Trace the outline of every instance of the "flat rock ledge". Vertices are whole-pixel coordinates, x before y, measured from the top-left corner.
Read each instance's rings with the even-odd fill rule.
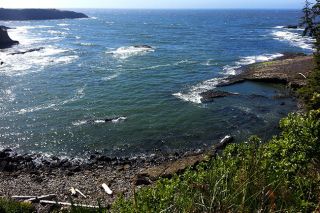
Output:
[[[292,54],[290,55],[286,55],[275,60],[267,62],[263,62],[250,65],[244,68],[240,74],[235,76],[231,76],[219,84],[218,83],[218,87],[226,86],[247,81],[255,81],[286,84],[292,88],[299,88],[306,85],[306,79],[314,67],[313,56],[309,56],[298,54]]]
[[[225,91],[214,90],[210,90],[205,92],[200,93],[201,98],[202,96],[201,101],[202,103],[211,102],[215,100],[213,99],[219,98],[231,96],[236,96],[240,94],[227,92]]]

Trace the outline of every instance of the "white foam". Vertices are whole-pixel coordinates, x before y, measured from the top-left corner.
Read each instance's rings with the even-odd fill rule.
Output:
[[[47,33],[54,35],[64,36],[68,34],[65,32],[54,30],[48,30]]]
[[[40,71],[46,67],[50,65],[61,64],[67,64],[72,62],[80,56],[74,55],[68,55],[71,50],[56,48],[58,47],[48,46],[38,51],[34,51],[23,54],[19,54],[11,55],[10,52],[0,52],[0,56],[1,60],[5,62],[0,68],[0,74],[2,74],[10,76],[23,75]],[[24,49],[27,50],[29,49]]]
[[[105,123],[105,120],[94,120],[94,123],[98,123],[97,124],[101,123]]]
[[[96,44],[90,43],[86,43],[84,42],[79,44],[82,46],[94,46]]]
[[[126,120],[128,118],[126,117],[120,117],[118,118],[114,119],[113,118],[112,123],[118,123]]]
[[[69,26],[71,24],[61,23],[56,25],[60,26]]]
[[[260,62],[264,62],[276,59],[283,56],[284,55],[280,53],[277,53],[273,54],[266,54],[254,56],[249,56],[240,58],[240,60],[236,62],[235,61],[235,65],[227,65],[223,67],[223,74],[228,76],[232,75],[236,75],[239,71],[239,67],[240,68],[245,65],[248,65]]]
[[[82,120],[74,122],[71,123],[75,126],[80,126],[88,123],[86,122],[88,121]]]
[[[201,100],[202,98],[200,94],[209,90],[216,88],[216,85],[224,81],[224,78],[212,78],[214,79],[207,80],[196,85],[191,87],[187,93],[183,93],[179,92],[174,94],[172,94],[176,97],[185,101],[191,102],[199,104],[202,103]]]
[[[149,48],[141,46],[136,47],[134,46],[130,46],[126,47],[121,47],[113,51],[110,51],[106,53],[113,54],[114,57],[121,59],[126,59],[130,57],[135,56],[143,55],[149,52],[154,52],[154,50],[153,48]]]
[[[274,31],[272,32],[272,36],[277,40],[287,42],[291,45],[297,47],[304,49],[310,50],[314,50],[313,47],[313,43],[316,41],[310,37],[304,36],[303,36],[299,33],[298,33],[293,30],[281,30],[279,31]]]
[[[105,77],[102,78],[103,81],[108,81],[118,77],[120,75],[118,74],[115,74]]]

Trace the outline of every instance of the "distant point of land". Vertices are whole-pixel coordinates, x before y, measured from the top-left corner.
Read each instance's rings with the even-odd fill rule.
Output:
[[[0,8],[0,20],[8,21],[12,21],[33,20],[40,20],[61,19],[69,19],[84,18],[88,18],[88,16],[82,13],[80,13],[72,11],[68,11],[53,9],[10,9]]]

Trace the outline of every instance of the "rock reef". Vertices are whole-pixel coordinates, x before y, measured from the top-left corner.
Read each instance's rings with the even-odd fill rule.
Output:
[[[53,9],[10,9],[0,8],[0,20],[10,21],[31,20],[40,20],[61,19],[69,19],[84,18],[88,18],[88,16],[82,13],[80,13],[72,11],[65,11]]]
[[[273,61],[258,63],[245,67],[240,74],[235,76],[231,76],[223,81],[217,86],[226,86],[247,81],[256,81],[274,83],[279,83],[286,84],[292,88],[298,88],[306,85],[306,79],[314,67],[313,57],[300,54],[286,54],[284,56],[274,60]]]
[[[10,28],[4,26],[0,26],[0,49],[11,47],[12,45],[19,44],[19,42],[17,41],[12,40],[9,36],[7,30],[8,29]]]

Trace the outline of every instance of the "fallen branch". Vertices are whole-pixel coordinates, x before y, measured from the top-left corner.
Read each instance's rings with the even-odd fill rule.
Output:
[[[87,198],[87,196],[82,193],[79,189],[75,189],[75,191],[85,198]]]
[[[28,201],[31,202],[37,202],[44,199],[52,199],[57,197],[57,195],[55,194],[47,194],[49,195],[45,195],[37,197],[31,198],[26,200],[28,203]]]
[[[100,208],[99,206],[85,205],[79,204],[75,204],[64,202],[60,202],[45,200],[40,200],[40,203],[43,204],[55,204],[59,205],[72,206],[80,207],[89,208]]]

